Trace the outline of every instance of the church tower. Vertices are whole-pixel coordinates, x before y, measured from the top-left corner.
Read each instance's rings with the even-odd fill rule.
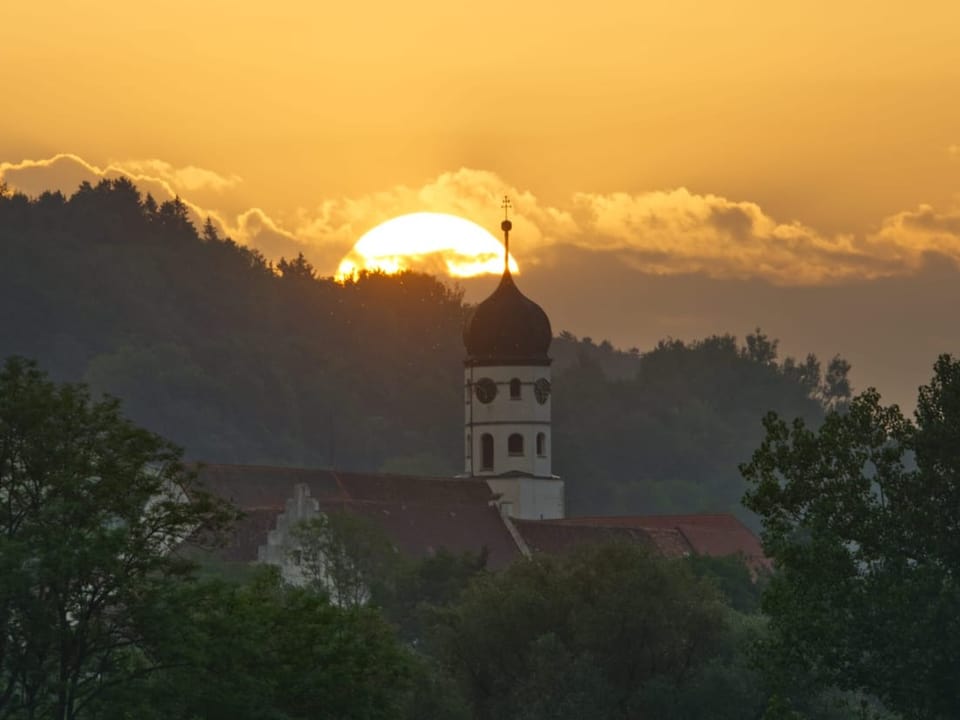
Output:
[[[509,234],[513,224],[506,218],[501,225],[504,234],[505,252],[504,273],[496,290],[475,308],[465,323],[463,337],[466,349],[464,394],[465,400],[465,471],[468,476],[485,479],[493,492],[499,495],[502,512],[510,516],[525,519],[555,519],[564,517],[564,487],[561,479],[551,473],[551,383],[549,349],[552,339],[551,323],[542,308],[519,291],[509,271]]]

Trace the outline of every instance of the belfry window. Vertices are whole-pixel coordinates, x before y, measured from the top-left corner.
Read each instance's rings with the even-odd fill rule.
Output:
[[[509,436],[508,441],[508,454],[512,456],[522,456],[524,453],[524,440],[521,434],[514,433]]]
[[[516,378],[512,378],[510,382],[510,398],[513,400],[517,400],[521,399],[522,385],[520,379]]]
[[[481,437],[481,470],[492,470],[494,466],[494,440],[492,435],[488,433],[484,433]]]
[[[546,457],[546,438],[545,433],[540,432],[536,436],[536,452],[537,456],[542,457]]]

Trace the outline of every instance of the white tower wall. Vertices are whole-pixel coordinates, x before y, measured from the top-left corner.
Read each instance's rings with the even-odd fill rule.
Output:
[[[465,471],[468,476],[486,478],[491,489],[501,496],[501,507],[509,516],[527,519],[555,519],[564,517],[564,490],[562,481],[552,474],[551,394],[547,394],[544,403],[538,402],[536,388],[538,382],[550,384],[551,377],[549,365],[486,366],[469,364],[465,369],[464,395],[465,407]],[[482,402],[477,393],[478,386],[491,381],[497,390],[491,402]],[[485,443],[492,442],[492,454],[484,449]],[[522,447],[516,441],[517,435],[522,439]]]

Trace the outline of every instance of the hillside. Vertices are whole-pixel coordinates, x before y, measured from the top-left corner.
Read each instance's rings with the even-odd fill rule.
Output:
[[[4,191],[0,200],[0,357],[17,354],[34,358],[57,379],[87,382],[95,392],[118,395],[131,419],[183,445],[190,459],[236,463],[265,463],[448,474],[461,469],[462,365],[461,325],[465,309],[460,289],[429,276],[368,274],[344,285],[318,276],[302,258],[271,265],[258,252],[219,237],[210,224],[198,232],[179,200],[158,205],[125,179],[83,185],[69,198],[50,192],[33,199]],[[776,358],[776,344],[758,332],[742,347],[730,336],[716,336],[689,345],[669,340],[646,352],[624,352],[564,333],[554,341],[554,468],[567,479],[569,513],[683,512],[739,509],[742,484],[737,469],[761,440],[760,418],[769,410],[817,422],[827,406],[847,398],[846,365],[837,358],[825,374],[814,357],[800,363]]]

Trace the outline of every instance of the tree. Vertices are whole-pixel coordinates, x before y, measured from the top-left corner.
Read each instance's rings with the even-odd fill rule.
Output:
[[[793,357],[786,357],[781,367],[782,374],[805,388],[809,396],[814,396],[820,391],[821,381],[821,369],[819,359],[813,354],[808,354],[804,362],[799,364]]]
[[[222,241],[217,230],[210,217],[208,216],[205,221],[202,230],[201,237],[205,242],[209,242],[213,243]]]
[[[844,413],[831,413],[817,432],[798,420],[790,424],[772,414],[765,419],[766,438],[742,471],[750,486],[744,503],[762,516],[764,549],[778,566],[762,602],[770,617],[782,664],[807,668],[822,681],[849,690],[867,690],[906,718],[951,718],[960,716],[960,690],[956,682],[956,659],[960,654],[960,514],[960,363],[948,356],[939,357],[931,383],[920,390],[914,423],[904,417],[897,406],[883,406],[872,388],[854,399]]]
[[[277,268],[282,278],[300,281],[313,281],[316,277],[316,272],[313,266],[305,257],[301,251],[294,259],[289,261],[284,258],[280,259],[277,264]]]
[[[92,401],[83,386],[54,384],[31,362],[16,358],[8,360],[0,371],[0,631],[0,718],[47,717],[68,720],[81,716],[106,691],[156,669],[144,648],[145,629],[142,620],[164,601],[167,580],[187,573],[189,566],[176,551],[186,538],[218,529],[231,517],[227,509],[196,489],[176,447],[123,419],[116,400]]]
[[[696,576],[709,579],[723,595],[731,608],[744,613],[754,613],[759,610],[761,593],[766,580],[766,574],[755,578],[743,558],[735,555],[719,557],[695,554],[684,559]]]
[[[391,583],[395,573],[397,552],[379,526],[362,516],[347,511],[321,514],[298,524],[293,530],[294,545],[292,549],[307,581],[315,589],[328,594],[333,603],[342,607],[359,607],[369,600],[375,585]]]
[[[173,200],[163,202],[160,206],[156,217],[159,221],[171,234],[175,238],[179,240],[187,240],[196,236],[196,231],[189,217],[189,207],[176,195]]]
[[[851,387],[848,377],[851,366],[849,362],[838,355],[832,358],[828,366],[820,391],[824,404],[831,409],[839,408],[851,398]]]
[[[742,351],[745,357],[758,364],[771,365],[775,363],[777,355],[778,340],[774,339],[772,340],[758,327],[755,332],[746,336],[746,345]]]
[[[454,554],[441,547],[435,554],[413,561],[406,561],[391,569],[389,582],[373,582],[371,600],[397,628],[402,638],[413,645],[419,645],[424,638],[432,616],[437,609],[450,606],[457,601],[472,579],[486,571],[487,555],[485,551],[477,555],[472,553]]]
[[[158,205],[152,195],[149,192],[143,200],[142,206],[146,219],[150,220],[154,219],[158,211]]]
[[[342,608],[331,605],[322,594],[284,584],[274,568],[260,568],[252,582],[238,585],[210,582],[183,586],[171,605],[177,611],[177,621],[160,623],[168,629],[162,638],[158,632],[153,639],[156,650],[168,669],[108,697],[99,709],[108,720],[135,718],[149,720],[297,720],[305,718],[336,718],[346,720],[390,720],[401,717],[408,700],[413,670],[411,659],[389,625],[371,608]]]
[[[724,608],[710,583],[696,579],[685,564],[656,557],[637,545],[613,544],[586,548],[564,557],[538,556],[515,563],[501,573],[477,575],[460,598],[447,612],[438,614],[435,640],[442,663],[453,669],[479,719],[503,717],[536,720],[591,717],[616,718],[646,717],[646,692],[653,682],[680,685],[715,651],[724,627]]]

